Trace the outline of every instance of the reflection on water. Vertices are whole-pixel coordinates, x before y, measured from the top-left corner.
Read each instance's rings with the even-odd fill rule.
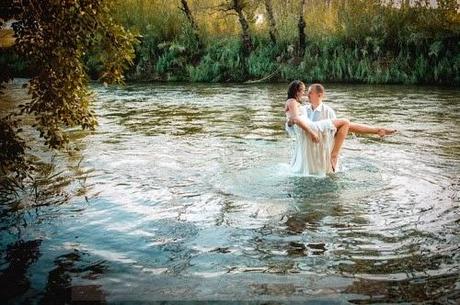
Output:
[[[26,275],[27,270],[31,264],[35,263],[40,255],[39,248],[41,241],[39,240],[31,240],[26,242],[19,240],[7,246],[5,252],[5,258],[7,265],[0,275],[0,285],[2,288],[0,292],[0,296],[2,300],[7,300],[22,294],[30,288],[30,282]]]
[[[325,304],[421,303],[427,301],[454,305],[460,298],[459,209],[460,103],[458,90],[391,86],[327,86],[329,102],[339,115],[353,121],[394,126],[400,131],[396,136],[384,139],[348,136],[342,158],[343,172],[324,178],[291,176],[288,165],[291,142],[283,131],[285,85],[217,85],[145,84],[116,88],[94,87],[98,97],[94,105],[100,125],[95,132],[72,132],[75,149],[69,153],[51,155],[37,149],[36,156],[42,159],[30,188],[17,199],[2,196],[0,259],[1,298],[14,303],[41,304],[79,302],[103,303],[137,301],[173,303],[178,300],[205,300],[230,303],[247,301]]]

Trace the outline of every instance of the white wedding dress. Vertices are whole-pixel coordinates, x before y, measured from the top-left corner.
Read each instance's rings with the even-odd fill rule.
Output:
[[[336,129],[331,119],[326,119],[313,122],[308,117],[304,107],[299,107],[300,114],[300,118],[306,121],[309,126],[316,132],[317,132],[320,139],[320,143],[314,143],[302,128],[296,125],[290,126],[286,123],[286,130],[290,136],[294,139],[290,165],[293,173],[299,175],[307,175],[324,176],[328,173],[333,172],[331,161],[331,154],[334,144],[334,137]]]

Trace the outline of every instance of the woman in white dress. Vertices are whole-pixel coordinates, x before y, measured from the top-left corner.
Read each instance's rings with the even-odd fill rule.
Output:
[[[396,130],[370,126],[362,124],[352,123],[347,119],[326,119],[313,122],[308,117],[305,107],[299,107],[301,98],[305,95],[305,86],[303,82],[296,80],[289,85],[288,96],[284,110],[287,118],[286,129],[291,136],[295,139],[295,145],[291,162],[291,166],[294,173],[304,175],[324,175],[328,173],[336,171],[338,163],[338,157],[345,138],[349,132],[377,134],[381,136],[392,134]],[[324,89],[321,85],[317,84],[309,88],[309,94],[310,98],[321,98],[324,94]]]

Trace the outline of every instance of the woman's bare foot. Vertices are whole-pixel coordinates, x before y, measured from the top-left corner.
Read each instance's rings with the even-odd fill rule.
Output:
[[[338,161],[338,155],[332,155],[331,158],[331,164],[333,172],[336,172],[336,169]]]
[[[381,137],[383,137],[388,136],[393,134],[398,130],[394,129],[384,128],[379,128],[377,134]]]

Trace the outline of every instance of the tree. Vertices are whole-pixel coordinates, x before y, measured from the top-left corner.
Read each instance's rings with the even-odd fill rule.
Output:
[[[305,51],[306,45],[306,40],[305,27],[306,25],[304,17],[305,2],[307,2],[305,0],[301,0],[301,6],[299,12],[298,30],[299,36],[299,51],[298,49],[299,56],[303,56]]]
[[[267,17],[269,22],[269,33],[271,41],[276,45],[277,41],[277,37],[278,35],[276,27],[276,23],[273,12],[272,1],[270,0],[264,0],[265,8],[267,13]]]
[[[193,33],[200,49],[203,47],[203,44],[198,34],[198,27],[194,17],[193,16],[189,7],[187,0],[181,0],[182,7],[181,8],[181,9],[184,13],[189,21],[193,31]]]
[[[244,56],[248,57],[253,49],[252,39],[251,34],[249,28],[249,24],[247,19],[244,13],[244,10],[248,5],[247,1],[243,0],[230,0],[220,6],[221,11],[229,12],[232,11],[237,14],[239,22],[241,26],[242,34],[243,52]]]
[[[92,129],[98,124],[89,106],[93,97],[87,86],[88,79],[82,56],[91,50],[99,50],[97,57],[104,66],[99,79],[105,83],[123,83],[122,71],[130,65],[135,55],[133,45],[137,40],[133,35],[115,22],[111,16],[111,8],[114,1],[100,0],[1,0],[0,18],[4,20],[16,20],[13,25],[16,38],[14,50],[29,61],[35,72],[28,84],[28,90],[32,100],[21,106],[17,114],[29,114],[35,117],[35,126],[45,140],[45,144],[52,148],[62,148],[68,141],[64,128],[79,126],[84,129]],[[18,127],[19,117],[11,114],[0,119],[0,179],[5,182],[13,171],[20,176],[13,165],[14,161],[24,161],[25,142],[20,136],[21,131]]]

